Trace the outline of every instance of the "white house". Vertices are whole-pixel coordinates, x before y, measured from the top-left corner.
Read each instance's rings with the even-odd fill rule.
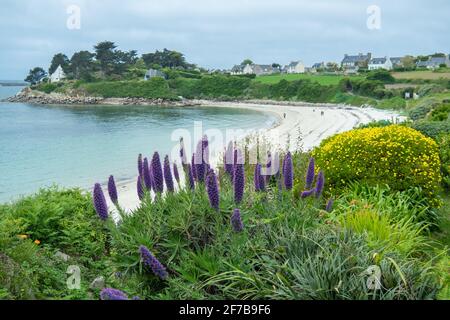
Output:
[[[393,69],[393,64],[391,60],[387,57],[382,57],[384,58],[373,58],[369,61],[368,68],[370,70],[376,70],[380,69],[391,70]]]
[[[63,70],[60,64],[55,71],[50,76],[50,82],[58,82],[66,78],[66,75]]]
[[[148,80],[152,78],[157,77],[166,78],[166,74],[158,70],[154,69],[150,69],[145,73],[144,78],[144,80]]]
[[[247,64],[243,69],[243,74],[256,74],[257,76],[262,75],[266,75],[276,73],[281,71],[278,68],[272,67],[272,65]]]
[[[295,61],[293,62],[292,62],[288,65],[285,68],[286,73],[291,73],[289,74],[296,73],[305,73],[305,66],[302,61]]]

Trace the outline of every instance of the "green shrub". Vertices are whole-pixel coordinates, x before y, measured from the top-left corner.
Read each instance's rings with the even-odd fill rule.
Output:
[[[48,94],[56,90],[59,86],[58,84],[54,83],[41,83],[35,87],[36,90],[44,92]]]
[[[385,70],[376,70],[368,73],[367,77],[367,80],[380,81],[381,81],[384,83],[393,83],[395,82],[395,78],[393,77],[389,71]]]
[[[83,83],[79,85],[79,88],[84,89],[89,95],[100,96],[105,98],[122,97],[141,97],[151,99],[163,99],[176,100],[177,98],[170,89],[168,83],[162,78],[156,77],[145,81],[106,81],[87,83]]]
[[[436,140],[437,139],[439,135],[444,134],[450,133],[450,121],[431,121],[421,120],[423,121],[418,121],[411,124],[411,127],[416,130],[427,136]]]
[[[441,179],[438,147],[435,141],[408,127],[394,125],[380,128],[358,129],[336,135],[326,139],[313,152],[319,167],[324,170],[327,178],[328,185],[333,189],[344,187],[352,182],[359,181],[372,185],[380,185],[387,184],[394,190],[402,191],[414,187],[421,187],[425,197],[431,200],[434,205],[440,203],[436,199]]]
[[[444,187],[447,191],[450,191],[450,133],[441,133],[437,138],[437,142],[439,146],[441,163],[442,181],[442,183]]]
[[[377,103],[377,107],[383,109],[389,109],[400,110],[405,108],[406,106],[406,102],[403,98],[399,97],[392,97],[394,98],[384,99],[382,100]]]

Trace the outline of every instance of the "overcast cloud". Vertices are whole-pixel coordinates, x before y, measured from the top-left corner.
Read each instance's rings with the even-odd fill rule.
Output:
[[[166,48],[183,52],[188,61],[207,68],[230,68],[247,57],[258,63],[288,63],[293,60],[302,60],[308,65],[322,61],[340,61],[345,53],[371,52],[376,56],[395,56],[407,54],[425,54],[437,52],[450,53],[450,0],[381,0],[377,1],[357,0],[324,0],[320,1],[282,0],[137,0],[2,0],[0,6],[0,79],[23,79],[30,68],[38,65],[47,69],[54,53],[62,52],[70,56],[77,50],[92,50],[93,45],[104,40],[114,41],[123,50],[137,49],[140,54]],[[81,9],[81,30],[70,30],[65,26],[69,16],[66,12],[68,5],[78,5]],[[366,25],[368,15],[366,11],[369,5],[378,5],[381,10],[381,30],[369,30]]]

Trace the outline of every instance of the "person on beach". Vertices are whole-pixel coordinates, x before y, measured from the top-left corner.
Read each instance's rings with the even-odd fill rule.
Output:
[[[286,118],[286,113],[283,113],[283,116],[285,120]]]
[[[321,116],[325,115],[324,114],[324,111],[321,111]]]

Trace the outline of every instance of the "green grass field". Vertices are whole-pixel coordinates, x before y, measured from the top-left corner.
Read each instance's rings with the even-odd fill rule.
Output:
[[[273,84],[278,82],[283,79],[290,81],[305,79],[309,79],[317,82],[322,85],[334,85],[338,84],[340,80],[345,77],[341,75],[325,75],[303,74],[276,74],[272,75],[262,76],[256,77],[254,81],[257,81],[262,83]],[[352,76],[352,79],[362,78],[363,77],[357,76]]]

